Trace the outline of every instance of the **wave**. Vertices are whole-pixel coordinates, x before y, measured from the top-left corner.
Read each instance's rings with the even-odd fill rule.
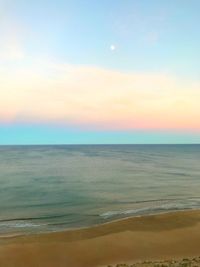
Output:
[[[0,219],[0,225],[3,222],[22,221],[28,221],[43,220],[53,219],[66,217],[75,215],[73,214],[60,214],[58,215],[51,215],[47,216],[35,217],[28,217],[14,218]]]
[[[159,205],[148,207],[134,208],[136,209],[120,210],[108,211],[99,215],[101,217],[104,219],[109,219],[113,218],[130,216],[135,215],[150,215],[150,214],[166,212],[171,211],[179,211],[184,210],[199,209],[200,207],[200,199],[197,200],[199,200],[198,202],[194,202],[195,199],[187,199],[188,202],[176,203],[167,203]]]
[[[137,204],[148,203],[159,202],[157,203],[161,202],[170,201],[168,202],[173,201],[182,201],[199,200],[200,202],[200,196],[193,196],[195,197],[184,198],[182,197],[178,198],[167,198],[153,199],[147,200],[125,201],[118,201],[120,202],[116,201],[111,204]]]
[[[1,222],[0,224],[0,228],[27,228],[40,227],[41,225],[42,224],[31,223],[33,222],[21,221],[16,222],[12,221],[13,222],[9,221],[11,222],[7,221],[8,222],[4,221],[6,222]]]
[[[35,231],[44,230],[56,230],[64,227],[69,228],[78,226],[85,226],[97,224],[114,219],[123,218],[133,216],[139,216],[146,215],[155,214],[172,211],[176,211],[192,209],[200,209],[200,197],[191,197],[189,198],[160,199],[145,200],[143,201],[116,202],[121,207],[125,207],[127,208],[109,210],[103,213],[96,212],[96,214],[90,214],[90,210],[83,214],[78,213],[56,214],[48,215],[44,216],[13,218],[6,218],[0,220],[0,232],[9,231],[13,229],[21,228],[22,232],[26,229],[29,231],[35,228]],[[114,204],[112,207],[116,207]],[[131,209],[127,209],[128,206]]]
[[[50,220],[64,217],[69,216],[69,214],[67,215],[60,214],[62,215],[45,216],[37,217],[18,218],[12,218],[4,219],[0,220],[0,231],[5,229],[22,228],[30,228],[28,229],[35,228],[44,227],[50,225]]]

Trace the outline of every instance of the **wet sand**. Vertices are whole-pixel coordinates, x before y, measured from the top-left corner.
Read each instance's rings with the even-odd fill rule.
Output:
[[[196,257],[200,255],[200,211],[184,211],[164,214],[129,218],[86,229],[82,229],[57,233],[42,234],[0,239],[0,266],[5,267],[85,267],[104,266],[111,265],[116,266],[117,263],[124,263],[131,264],[140,261],[154,261],[176,259],[191,257]]]

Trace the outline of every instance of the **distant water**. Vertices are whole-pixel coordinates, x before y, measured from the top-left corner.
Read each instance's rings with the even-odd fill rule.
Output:
[[[200,209],[200,145],[76,145],[61,145],[59,146],[0,146],[0,236],[17,234],[21,233],[59,231],[61,230],[94,225],[129,216],[140,215],[188,209]]]

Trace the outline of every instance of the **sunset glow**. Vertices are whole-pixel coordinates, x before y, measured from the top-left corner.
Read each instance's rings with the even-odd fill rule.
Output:
[[[126,5],[123,1],[117,1],[110,3],[95,4],[90,1],[93,11],[100,10],[99,17],[88,18],[88,13],[80,1],[66,3],[61,0],[56,4],[52,0],[47,9],[47,13],[43,14],[44,6],[37,1],[32,2],[31,7],[24,1],[14,1],[0,1],[1,10],[0,17],[1,22],[0,29],[1,42],[0,47],[0,127],[37,125],[48,126],[67,130],[72,128],[79,129],[81,134],[85,131],[112,131],[116,132],[131,131],[165,131],[200,134],[200,109],[199,105],[200,95],[199,62],[197,62],[198,52],[197,48],[200,43],[198,23],[195,11],[200,4],[196,1],[191,1],[192,11],[187,10],[187,3],[181,7],[187,11],[187,16],[178,17],[179,4],[167,5],[167,1],[162,2],[154,1],[144,6],[129,1]],[[187,41],[185,36],[190,36],[190,49],[186,46]],[[189,25],[185,32],[179,25]],[[103,20],[103,14],[107,14],[106,21]]]

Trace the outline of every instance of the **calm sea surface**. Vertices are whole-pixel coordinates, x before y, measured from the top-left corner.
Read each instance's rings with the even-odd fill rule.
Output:
[[[200,209],[200,145],[79,145],[61,145],[59,146],[0,146],[0,236],[22,233],[58,231],[66,229],[89,226],[125,217],[187,209]]]

